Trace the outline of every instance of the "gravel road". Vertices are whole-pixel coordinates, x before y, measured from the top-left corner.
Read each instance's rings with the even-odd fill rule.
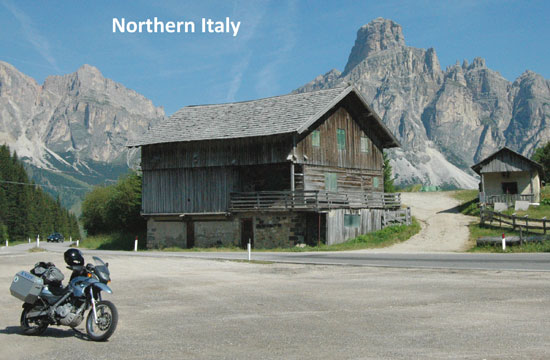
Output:
[[[469,235],[468,224],[476,219],[472,217],[466,216],[459,213],[455,208],[461,203],[452,197],[450,192],[437,192],[429,193],[424,192],[420,193],[402,193],[402,202],[411,207],[412,213],[420,222],[422,228],[420,232],[407,241],[386,248],[371,250],[366,250],[366,252],[391,253],[412,253],[435,252],[460,252],[468,249],[470,246],[468,242]]]
[[[80,333],[65,327],[51,327],[40,337],[22,336],[19,331],[20,302],[9,294],[8,288],[17,270],[30,268],[38,260],[52,261],[61,266],[63,262],[61,253],[2,254],[0,263],[0,359],[53,359],[62,360],[87,359],[388,359],[550,359],[550,293],[548,289],[550,273],[497,271],[463,271],[284,264],[261,264],[181,258],[153,258],[105,255],[112,271],[114,294],[104,296],[118,306],[120,318],[118,328],[107,343],[93,343]],[[82,324],[77,330],[84,332]]]

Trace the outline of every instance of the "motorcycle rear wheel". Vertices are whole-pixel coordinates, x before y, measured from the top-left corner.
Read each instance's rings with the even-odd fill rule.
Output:
[[[90,310],[86,322],[86,330],[89,338],[94,341],[106,341],[115,331],[118,321],[118,312],[114,304],[109,301],[98,301],[96,304],[96,311],[98,322],[96,325],[94,318],[93,310]]]
[[[46,319],[38,319],[31,321],[27,318],[27,314],[34,308],[31,306],[25,306],[22,312],[20,321],[20,325],[23,331],[23,334],[28,335],[40,335],[48,328],[49,324]]]

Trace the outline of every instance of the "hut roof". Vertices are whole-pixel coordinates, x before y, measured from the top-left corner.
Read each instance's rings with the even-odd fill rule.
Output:
[[[357,90],[352,86],[310,92],[291,94],[249,101],[211,105],[187,106],[179,110],[166,120],[139,137],[128,142],[127,146],[131,147],[163,143],[230,139],[288,134],[295,133],[300,134],[308,130],[311,125],[346,97],[355,95],[362,107],[361,112],[373,120],[378,131],[382,136],[383,147],[396,147],[400,146],[399,142],[387,128],[378,116],[369,106]]]
[[[510,149],[506,147],[503,147],[471,167],[477,174],[481,175],[481,173],[490,172],[508,172],[527,171],[530,169],[534,168],[538,170],[540,174],[543,174],[543,169],[542,165]]]

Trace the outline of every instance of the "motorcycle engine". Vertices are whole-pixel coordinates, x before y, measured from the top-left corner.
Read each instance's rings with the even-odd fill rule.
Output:
[[[59,318],[58,320],[60,324],[72,327],[76,327],[82,322],[83,318],[82,313],[77,310],[71,303],[66,303],[66,304],[58,306],[55,311]]]

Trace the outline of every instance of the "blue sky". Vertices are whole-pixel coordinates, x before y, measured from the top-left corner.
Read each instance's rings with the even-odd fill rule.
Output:
[[[247,100],[287,93],[333,68],[343,71],[359,27],[380,16],[394,20],[402,26],[406,42],[410,46],[435,49],[443,68],[465,58],[470,62],[477,56],[485,58],[488,66],[511,81],[528,69],[550,78],[550,1],[493,1],[487,0],[425,1],[314,1],[306,0],[254,1],[85,1],[30,1],[0,0],[0,60],[8,62],[40,83],[49,75],[71,73],[85,63],[98,67],[104,75],[148,97],[156,106],[164,106],[168,115],[187,105]],[[156,17],[164,21],[194,21],[198,24],[203,17],[218,20],[228,17],[242,23],[237,37],[230,34],[136,34],[112,34],[112,17],[138,21]]]

